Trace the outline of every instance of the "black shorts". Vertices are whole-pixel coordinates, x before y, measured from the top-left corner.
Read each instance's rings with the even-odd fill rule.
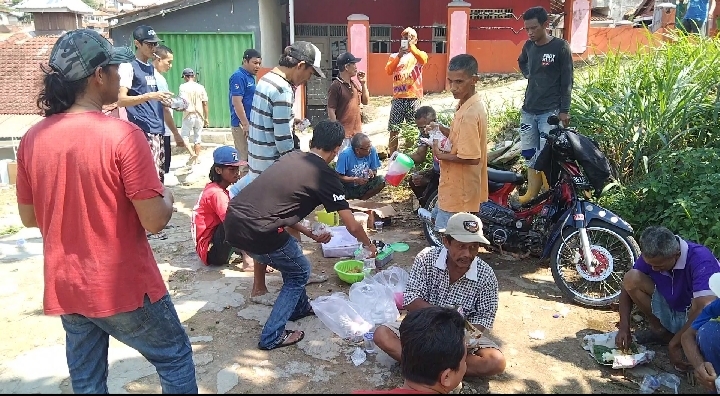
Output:
[[[208,252],[207,259],[208,265],[213,266],[221,266],[229,263],[232,254],[234,250],[225,240],[225,236],[224,223],[220,223],[215,230],[211,242],[211,246]]]
[[[398,98],[396,99],[392,99],[391,104],[391,110],[388,125],[388,130],[394,132],[400,132],[400,124],[404,123],[414,124],[415,120],[415,113],[420,106],[421,100],[416,98]]]
[[[696,33],[694,34],[700,33],[701,28],[703,27],[704,23],[702,20],[688,19],[683,19],[682,22],[682,27],[685,32],[690,33]]]

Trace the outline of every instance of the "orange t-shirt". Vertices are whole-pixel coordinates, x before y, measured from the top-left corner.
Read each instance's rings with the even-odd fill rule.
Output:
[[[132,201],[152,198],[163,194],[164,188],[158,177],[145,134],[134,124],[97,112],[57,114],[44,119],[32,127],[21,140],[18,150],[17,200],[19,204],[32,205],[43,240],[44,266],[44,314],[49,315],[78,314],[93,318],[100,318],[134,310],[143,306],[145,294],[154,303],[168,293]]]
[[[470,165],[447,161],[440,161],[440,178],[438,190],[438,205],[440,209],[449,212],[467,212],[474,213],[478,211],[481,203],[488,200],[487,155],[487,112],[478,92],[476,93],[456,110],[450,129],[449,138],[452,146],[451,153],[462,159],[480,159],[480,163],[476,165]]]
[[[422,73],[423,66],[427,63],[428,57],[427,53],[418,49],[415,45],[410,45],[408,53],[401,57],[396,53],[391,55],[386,65],[386,74],[393,76],[393,98],[400,98],[419,99],[423,96]]]

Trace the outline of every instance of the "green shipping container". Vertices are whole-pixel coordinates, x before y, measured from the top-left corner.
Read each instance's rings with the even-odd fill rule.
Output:
[[[247,49],[254,47],[254,35],[250,33],[178,33],[158,32],[159,36],[173,52],[174,57],[172,69],[165,75],[171,92],[177,94],[179,86],[183,83],[182,72],[184,68],[191,68],[196,72],[197,82],[204,86],[208,94],[208,101],[210,117],[209,123],[212,128],[225,127],[230,127],[229,101],[228,97],[229,89],[228,83],[230,75],[241,66],[243,53]],[[175,112],[174,119],[179,128],[182,123],[182,112]]]

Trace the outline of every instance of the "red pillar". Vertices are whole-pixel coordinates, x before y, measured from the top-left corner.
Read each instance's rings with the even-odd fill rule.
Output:
[[[448,4],[448,12],[446,37],[447,45],[447,60],[450,61],[454,56],[467,53],[469,34],[469,26],[470,8],[471,4],[463,1],[453,1]],[[446,81],[445,89],[449,89]],[[478,59],[478,62],[482,61]]]
[[[587,50],[589,33],[591,8],[589,0],[566,0],[564,7],[565,18],[564,21],[564,38],[569,42],[572,53],[581,54]]]

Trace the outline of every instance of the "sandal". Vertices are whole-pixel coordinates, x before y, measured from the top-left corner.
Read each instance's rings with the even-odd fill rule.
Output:
[[[656,332],[649,329],[644,330],[636,331],[634,335],[637,343],[643,345],[650,344],[665,345],[669,344],[669,339],[666,338],[666,334]],[[672,333],[667,332],[668,333],[672,338]]]
[[[159,231],[161,232],[155,234],[147,233],[146,234],[148,240],[167,240],[168,238],[168,236],[163,231]]]
[[[284,334],[281,339],[280,343],[270,348],[258,346],[260,350],[270,350],[289,346],[294,345],[298,343],[304,339],[305,334],[303,331],[299,331],[300,335],[295,341],[289,342],[285,342],[297,331],[285,330]]]

